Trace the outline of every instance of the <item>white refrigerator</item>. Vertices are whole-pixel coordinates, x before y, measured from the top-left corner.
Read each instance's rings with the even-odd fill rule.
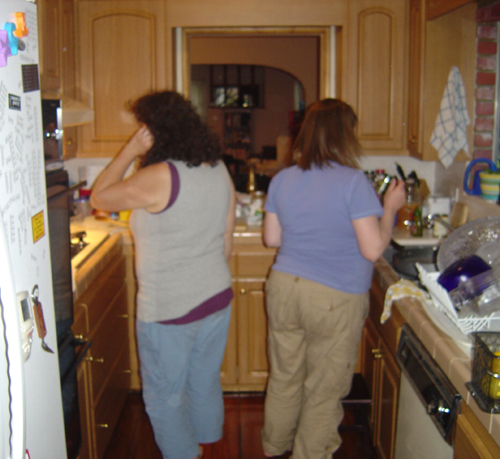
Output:
[[[39,56],[36,5],[26,0],[0,0],[0,266],[0,409],[0,459],[66,459],[66,451],[53,299],[42,133],[41,102],[38,70]]]

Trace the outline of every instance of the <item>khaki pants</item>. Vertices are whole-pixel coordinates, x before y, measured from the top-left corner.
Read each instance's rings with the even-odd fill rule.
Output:
[[[266,298],[269,326],[268,349],[270,364],[270,373],[265,404],[265,420],[262,434],[264,452],[273,455],[280,455],[293,447],[293,459],[329,459],[342,442],[337,429],[343,418],[343,410],[340,400],[349,393],[363,327],[368,311],[368,294],[353,294],[342,292],[302,278],[277,271],[271,271],[266,287]]]

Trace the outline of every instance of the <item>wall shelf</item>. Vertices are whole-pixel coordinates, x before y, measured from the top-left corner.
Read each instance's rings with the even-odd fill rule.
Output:
[[[263,108],[263,96],[264,72],[261,67],[252,65],[210,65],[210,78],[211,98],[210,103],[211,107],[222,108]]]

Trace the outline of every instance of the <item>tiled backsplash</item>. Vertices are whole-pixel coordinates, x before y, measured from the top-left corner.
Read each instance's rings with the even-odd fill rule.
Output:
[[[445,196],[455,196],[457,188],[462,189],[463,178],[465,167],[465,163],[454,163],[446,170],[439,162],[425,161],[420,161],[414,158],[405,156],[366,156],[361,159],[360,164],[362,169],[369,170],[384,169],[387,174],[397,176],[396,167],[396,163],[400,164],[403,169],[407,174],[414,170],[420,178],[425,179],[429,188],[433,194]],[[73,159],[65,161],[65,168],[68,172],[71,183],[76,183],[80,181],[81,172],[81,168],[87,171],[88,177],[86,177],[88,184],[88,188],[90,188],[94,179],[106,166],[110,162],[112,158],[84,158],[80,159]]]

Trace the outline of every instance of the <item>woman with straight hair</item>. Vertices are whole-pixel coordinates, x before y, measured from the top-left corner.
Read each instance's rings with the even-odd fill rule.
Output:
[[[125,146],[98,178],[92,189],[91,202],[95,208],[107,211],[133,210],[130,219],[135,251],[135,267],[138,284],[136,327],[143,395],[146,411],[151,421],[156,441],[165,459],[200,459],[203,454],[200,444],[217,442],[222,436],[224,409],[220,379],[220,369],[225,349],[230,316],[230,302],[233,296],[230,273],[227,261],[230,257],[235,210],[235,192],[223,161],[219,140],[203,123],[190,103],[177,93],[170,91],[148,93],[130,106],[140,127]],[[138,157],[140,162],[138,170],[128,178],[123,178],[127,169]]]
[[[362,150],[355,133],[356,115],[349,105],[338,99],[326,99],[314,103],[307,112],[293,149],[296,164],[279,172],[271,181],[265,206],[264,241],[268,247],[280,247],[266,285],[266,297],[269,326],[268,333],[268,353],[270,361],[270,372],[265,403],[265,420],[262,435],[264,452],[267,457],[279,456],[292,449],[292,459],[328,459],[341,444],[338,426],[344,417],[341,401],[349,392],[364,324],[368,311],[368,296],[374,263],[384,251],[391,239],[395,215],[405,201],[404,183],[393,180],[385,194],[383,206],[358,163]]]

